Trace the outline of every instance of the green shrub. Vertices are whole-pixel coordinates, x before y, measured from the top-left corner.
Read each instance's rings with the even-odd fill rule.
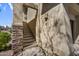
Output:
[[[8,48],[7,44],[10,40],[11,39],[11,35],[9,33],[5,32],[0,32],[0,50],[6,50]]]

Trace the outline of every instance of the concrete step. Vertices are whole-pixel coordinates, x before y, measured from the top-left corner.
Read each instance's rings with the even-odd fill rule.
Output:
[[[22,37],[34,37],[31,35],[25,35]]]
[[[32,35],[32,33],[22,33],[25,35]]]
[[[24,37],[22,38],[27,40],[30,39],[35,39],[32,37]]]
[[[31,33],[31,31],[27,31],[27,30],[22,33]]]
[[[25,44],[26,43],[22,44],[25,46],[22,47],[26,47],[29,46],[33,44],[33,42],[29,43]]]
[[[28,42],[35,41],[35,39],[25,39],[24,42]]]
[[[31,41],[24,41],[23,44],[26,44],[24,45],[31,43],[35,42],[33,41],[35,40]]]

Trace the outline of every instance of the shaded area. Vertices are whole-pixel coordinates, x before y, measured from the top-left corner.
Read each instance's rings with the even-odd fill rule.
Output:
[[[59,4],[60,3],[44,3],[42,7],[42,14],[43,14],[52,8]]]

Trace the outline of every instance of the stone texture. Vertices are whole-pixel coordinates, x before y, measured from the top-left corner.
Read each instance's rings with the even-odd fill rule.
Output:
[[[64,7],[63,4],[60,4],[55,7],[51,9],[47,12],[44,14],[39,16],[40,18],[40,22],[38,19],[36,25],[37,26],[37,30],[39,31],[36,32],[37,36],[36,34],[37,37],[36,38],[38,46],[40,46],[44,51],[46,55],[70,55],[70,49],[72,42],[71,30],[70,25],[69,19]]]
[[[73,45],[72,49],[74,57],[75,56],[79,56],[79,34],[74,44]]]
[[[22,24],[23,20],[23,9],[22,5],[24,4],[21,3],[14,3],[13,6],[13,15],[14,13],[13,20],[13,25],[24,25]]]
[[[14,55],[18,55],[21,51],[22,53],[23,47],[23,9],[22,5],[24,4],[18,3],[19,4],[16,3],[14,4],[13,5],[13,12],[14,16],[13,17],[13,23],[12,28],[13,26],[12,33],[12,49],[14,53],[12,54]]]
[[[23,47],[26,47],[32,45],[35,40],[35,38],[32,33],[27,23],[23,22]]]
[[[36,10],[32,9],[32,8],[27,8],[25,7],[25,9],[28,9],[27,13],[28,15],[25,15],[25,17],[24,17],[24,14],[26,14],[26,13],[24,13],[24,10],[23,10],[23,4],[20,4],[20,3],[17,4],[17,3],[13,4],[13,8],[15,9],[13,11],[14,12],[14,18],[13,18],[14,20],[13,20],[13,32],[12,32],[12,49],[14,51],[14,55],[18,55],[19,53],[22,52],[23,49],[28,46],[32,45],[32,44],[35,41],[35,37],[34,37],[35,33],[34,32],[35,32],[35,27],[32,27],[31,24],[30,25],[29,24],[27,25],[28,21],[30,22],[32,19],[35,19],[36,20],[35,16],[36,17]],[[26,19],[24,19],[27,16],[27,21],[23,21],[26,20]],[[28,13],[31,12],[31,14]],[[36,21],[33,21],[33,22],[36,22]],[[36,23],[34,24],[35,25]],[[34,14],[32,15],[32,14]],[[33,24],[33,23],[31,22]],[[30,16],[30,17],[29,17]],[[24,18],[23,17],[24,17]],[[29,21],[30,20],[30,21]],[[25,23],[24,23],[25,22]],[[29,26],[28,25],[29,25]],[[30,27],[31,27],[31,28]],[[34,30],[33,29],[34,29]],[[34,35],[33,34],[34,34]]]
[[[17,56],[45,56],[45,54],[44,54],[42,49],[36,45],[35,41],[34,44],[30,45],[31,46],[26,47],[24,51]]]
[[[0,52],[0,56],[12,56],[13,55],[13,51],[12,50],[8,50],[6,51],[2,51]]]
[[[12,37],[12,50],[14,51],[14,55],[20,54],[18,53],[21,52],[23,48],[23,26],[21,26],[13,25],[13,30],[12,34],[13,32]]]
[[[36,33],[35,28],[36,30],[36,24],[37,14],[37,10],[27,7],[26,9],[24,6],[24,10],[22,10],[27,12],[24,12],[23,19],[24,17],[23,21],[28,24],[29,27],[34,37],[36,35],[35,31]],[[29,5],[30,5],[30,4],[29,3]]]
[[[62,55],[64,56],[69,55],[67,56],[72,55],[79,55],[79,35],[78,37],[74,44],[72,44],[72,40],[73,42],[71,32],[70,20],[64,7],[63,4],[59,4],[55,5],[55,8],[54,6],[49,9],[48,7],[47,9],[48,10],[43,13],[40,13],[45,10],[45,9],[43,11],[42,7],[42,5],[44,4],[39,4],[38,13],[38,15],[37,15],[36,15],[37,12],[30,9],[32,8],[27,9],[30,11],[26,13],[29,14],[24,16],[23,15],[24,10],[23,12],[22,8],[22,4],[14,4],[14,15],[13,28],[12,43],[12,50],[14,51],[14,55],[23,56],[54,56],[52,55],[58,56],[62,56]],[[23,20],[25,20],[24,18],[26,17],[28,21],[24,21],[25,22],[27,22],[27,23],[24,24],[23,23]],[[31,12],[34,13],[31,18]],[[29,27],[28,28],[27,24],[28,23]],[[35,38],[34,36],[36,36],[36,39]],[[37,17],[37,16],[38,16],[38,20]],[[45,8],[47,8],[45,7],[43,6]],[[36,40],[36,42],[34,41]],[[27,18],[28,17],[30,18]],[[36,29],[35,28],[36,26]],[[36,31],[36,34],[35,32]]]

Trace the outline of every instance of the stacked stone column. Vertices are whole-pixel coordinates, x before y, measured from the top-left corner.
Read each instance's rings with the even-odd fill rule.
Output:
[[[13,33],[12,38],[13,36],[12,41],[12,48],[14,52],[14,55],[18,55],[21,51],[22,53],[23,45],[23,26],[19,26],[21,25],[17,26],[19,25],[13,25]]]
[[[12,33],[12,49],[14,53],[13,54],[13,55],[17,55],[21,53],[23,49],[23,15],[22,4],[18,3],[18,5],[16,2],[14,5],[13,3],[13,7],[14,11],[13,9],[14,14],[13,19],[13,24],[12,28],[13,26]]]

